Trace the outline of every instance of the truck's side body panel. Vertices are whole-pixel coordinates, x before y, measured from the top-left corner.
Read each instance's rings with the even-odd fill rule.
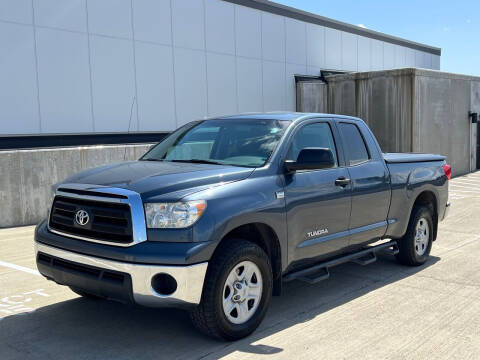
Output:
[[[439,221],[443,219],[448,199],[448,182],[442,167],[443,161],[429,161],[418,163],[395,163],[387,164],[390,172],[392,191],[392,199],[388,217],[390,224],[385,235],[386,237],[399,238],[403,236],[407,228],[410,215],[413,206],[418,196],[425,192],[430,192],[436,197],[436,206]]]

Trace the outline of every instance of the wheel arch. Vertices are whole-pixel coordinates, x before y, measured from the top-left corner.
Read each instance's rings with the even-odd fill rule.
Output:
[[[438,227],[438,202],[437,197],[433,191],[425,190],[418,194],[413,204],[411,212],[412,213],[414,208],[418,206],[425,206],[430,209],[432,213],[433,227],[434,227],[433,232],[433,240],[436,240]]]
[[[224,235],[218,244],[214,252],[212,258],[223,246],[228,246],[228,242],[240,238],[253,242],[262,248],[269,257],[272,266],[273,280],[273,295],[280,296],[282,283],[282,251],[279,238],[276,232],[270,225],[260,222],[251,222],[236,226]]]

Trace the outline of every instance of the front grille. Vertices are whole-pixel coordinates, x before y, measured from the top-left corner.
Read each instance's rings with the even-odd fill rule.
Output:
[[[113,203],[83,199],[64,197],[66,196],[56,196],[52,206],[49,224],[50,228],[61,232],[94,240],[98,240],[124,244],[132,242],[133,238],[130,205],[122,203]],[[78,224],[75,219],[76,213],[80,210],[86,211],[89,217],[89,221],[84,225]]]

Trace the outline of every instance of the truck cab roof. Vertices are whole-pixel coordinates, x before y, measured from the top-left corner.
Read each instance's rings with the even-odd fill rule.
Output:
[[[258,113],[248,113],[237,115],[216,117],[210,119],[232,119],[239,120],[243,119],[247,120],[252,119],[278,120],[283,121],[290,121],[295,122],[311,118],[327,118],[336,120],[347,119],[351,120],[362,121],[360,118],[343,115],[323,113],[312,113],[290,112],[260,112]]]

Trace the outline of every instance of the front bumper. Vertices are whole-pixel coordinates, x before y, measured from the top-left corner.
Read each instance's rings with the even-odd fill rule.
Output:
[[[104,297],[122,301],[130,300],[141,305],[151,307],[183,307],[194,306],[200,302],[208,262],[185,266],[137,264],[105,259],[64,250],[35,241],[35,249],[38,271],[46,277],[60,284],[74,287]],[[176,290],[168,295],[157,293],[152,286],[152,278],[158,274],[168,274],[176,280]]]

